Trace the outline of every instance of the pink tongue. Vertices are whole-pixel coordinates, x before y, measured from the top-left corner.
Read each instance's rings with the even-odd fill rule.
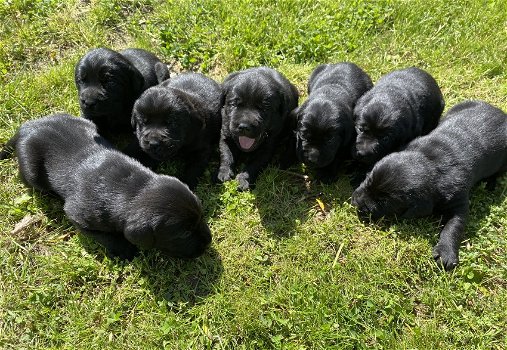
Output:
[[[239,136],[239,141],[240,145],[243,149],[247,150],[251,148],[255,141],[255,139],[243,136]]]

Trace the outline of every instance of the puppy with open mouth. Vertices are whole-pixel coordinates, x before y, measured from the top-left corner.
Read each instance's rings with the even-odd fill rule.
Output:
[[[281,74],[273,69],[265,67],[256,67],[233,73],[227,76],[222,84],[224,95],[224,105],[222,109],[222,124],[220,140],[220,165],[217,176],[221,183],[232,179],[234,175],[234,167],[240,158],[245,158],[245,168],[235,177],[238,181],[238,189],[247,190],[252,186],[262,169],[269,164],[280,141],[290,129],[288,113],[298,106],[298,90]]]
[[[487,189],[493,189],[497,178],[507,171],[507,115],[501,110],[481,101],[468,101],[459,104],[450,109],[437,128],[427,135],[415,139],[402,151],[391,154],[383,158],[376,164],[363,182],[352,194],[352,204],[357,207],[358,213],[362,218],[376,220],[385,216],[395,216],[401,218],[413,218],[427,216],[431,214],[441,215],[443,226],[438,243],[433,250],[433,258],[447,270],[453,269],[458,263],[458,253],[462,238],[469,209],[469,196],[472,186],[480,181],[487,181]]]
[[[354,120],[357,136],[352,155],[359,161],[370,166],[389,153],[399,150],[416,137],[427,134],[437,126],[445,104],[440,88],[434,78],[426,72],[416,67],[396,70],[381,77],[375,85],[358,100],[354,110]]]
[[[211,234],[203,215],[201,203],[185,184],[174,177],[156,174],[133,159],[114,149],[98,132],[92,121],[61,114],[25,122],[8,142],[0,154],[0,159],[6,159],[15,150],[18,160],[21,179],[29,186],[47,193],[53,193],[64,200],[64,213],[80,231],[92,237],[105,247],[108,255],[128,259],[133,257],[139,249],[157,249],[172,257],[191,258],[202,254],[211,241]]]
[[[222,90],[220,85],[213,80],[199,73],[185,73],[146,90],[135,103],[132,114],[132,121],[139,144],[143,151],[158,162],[178,158],[182,159],[186,166],[180,179],[188,184],[190,188],[194,188],[197,184],[198,179],[204,171],[208,163],[214,147],[218,144],[221,124]]]
[[[357,100],[373,86],[370,78],[363,70],[353,63],[344,62],[336,64],[324,64],[319,66],[312,72],[308,84],[308,91],[309,95],[306,101],[291,113],[296,123],[296,152],[299,160],[311,168],[316,169],[317,178],[325,183],[329,183],[336,178],[338,167],[341,162],[351,157],[352,147],[356,137],[353,118],[353,110]]]
[[[169,77],[168,67],[153,54],[143,49],[128,49],[118,52],[105,48],[96,48],[86,53],[78,62],[75,67],[75,81],[78,92],[80,108],[83,117],[92,121],[96,124],[100,133],[108,138],[119,133],[131,133],[130,119],[133,105],[136,99],[149,87],[155,85]]]

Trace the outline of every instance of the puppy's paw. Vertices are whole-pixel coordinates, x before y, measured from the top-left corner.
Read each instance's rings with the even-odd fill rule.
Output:
[[[451,246],[439,243],[433,248],[433,257],[437,263],[441,266],[447,271],[454,269],[458,265],[459,259],[458,255],[458,251]]]
[[[234,174],[231,168],[229,167],[220,167],[220,168],[217,174],[216,178],[219,182],[223,183],[224,182],[229,181],[233,178]]]
[[[245,191],[249,190],[251,186],[250,187],[249,179],[250,177],[248,173],[244,172],[242,172],[236,176],[236,180],[238,181],[238,190],[241,191]]]

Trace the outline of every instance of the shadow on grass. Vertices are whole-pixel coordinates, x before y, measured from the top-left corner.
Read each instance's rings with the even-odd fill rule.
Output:
[[[143,278],[143,285],[148,288],[157,300],[164,300],[176,304],[184,303],[190,306],[195,304],[213,292],[215,284],[223,273],[223,268],[221,258],[217,251],[212,247],[207,249],[203,255],[197,258],[187,260],[168,257],[155,250],[141,251],[132,261],[115,259],[110,259],[111,263],[120,268],[131,263]],[[102,262],[106,256],[104,248],[91,238],[80,233],[78,238],[84,249],[98,261]]]
[[[215,291],[215,285],[219,280],[223,272],[223,267],[221,258],[217,250],[213,248],[208,248],[206,252],[198,258],[190,260],[175,259],[164,257],[157,253],[152,252],[142,257],[142,260],[133,262],[139,267],[141,272],[147,279],[148,286],[157,299],[167,301],[174,304],[185,303],[189,306],[194,305]]]
[[[283,238],[290,237],[298,225],[310,219],[315,215],[326,216],[335,204],[349,201],[352,191],[349,183],[349,179],[345,174],[340,173],[336,182],[329,184],[324,184],[314,179],[313,174],[305,175],[301,170],[294,167],[288,170],[282,170],[271,167],[265,170],[261,175],[253,192],[255,196],[255,204],[259,212],[262,224],[266,230],[276,237]]]

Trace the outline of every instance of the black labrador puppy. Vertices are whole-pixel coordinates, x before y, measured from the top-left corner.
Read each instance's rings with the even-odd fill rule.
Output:
[[[364,218],[370,217],[374,220],[384,216],[395,216],[403,218],[412,218],[425,216],[435,213],[443,216],[444,226],[440,234],[439,243],[433,248],[433,256],[447,271],[458,265],[458,250],[462,239],[469,208],[469,194],[473,185],[482,180],[487,181],[487,188],[493,189],[497,178],[507,171],[507,115],[501,110],[481,101],[468,101],[454,106],[436,129],[428,135],[415,139],[403,151],[391,154],[380,160],[352,196],[352,204],[357,207],[359,215]]]
[[[316,169],[317,178],[326,183],[330,182],[335,179],[339,164],[351,156],[352,148],[356,136],[353,117],[354,106],[359,98],[373,86],[370,78],[363,70],[353,63],[343,62],[344,63],[319,65],[311,74],[308,84],[308,99],[299,107],[292,112],[296,121],[296,152],[299,160],[311,168]]]
[[[21,178],[29,186],[41,191],[53,193],[64,199],[64,211],[68,218],[83,232],[93,237],[107,249],[108,255],[129,259],[133,257],[139,248],[147,249],[155,248],[173,257],[190,258],[200,256],[211,242],[211,233],[204,218],[200,201],[184,184],[174,177],[156,174],[131,158],[113,149],[106,140],[97,133],[96,126],[90,121],[64,114],[45,117],[24,123],[2,151],[0,158],[7,158],[15,148],[17,154]]]
[[[354,158],[370,166],[387,154],[399,150],[416,137],[427,134],[436,127],[445,105],[443,97],[439,87],[433,77],[426,72],[415,67],[397,70],[382,76],[374,86],[358,100],[354,110],[354,118],[357,136],[353,152]]]
[[[198,178],[204,171],[220,135],[221,121],[222,93],[221,86],[213,80],[199,73],[185,73],[146,90],[135,103],[132,114],[132,124],[135,128],[140,147],[151,157],[157,161],[164,161],[177,157],[183,159],[185,166],[184,173],[181,179],[192,188],[196,187]]]
[[[220,148],[220,165],[217,176],[221,183],[232,179],[234,175],[234,168],[240,156],[245,156],[245,169],[236,176],[239,190],[246,190],[250,188],[263,168],[269,164],[277,147],[282,139],[289,135],[290,127],[288,114],[297,107],[298,99],[297,89],[281,74],[273,69],[265,67],[256,67],[233,73],[227,76],[222,84],[224,95],[224,105],[222,109],[222,124],[219,148]]]
[[[105,48],[96,48],[85,54],[78,62],[75,67],[75,82],[77,87],[82,116],[94,122],[98,127],[99,132],[106,136],[116,135],[120,133],[131,132],[131,126],[130,121],[133,104],[143,91],[149,87],[155,85],[169,77],[169,72],[166,65],[159,60],[153,53],[140,49],[128,49],[118,52]]]

